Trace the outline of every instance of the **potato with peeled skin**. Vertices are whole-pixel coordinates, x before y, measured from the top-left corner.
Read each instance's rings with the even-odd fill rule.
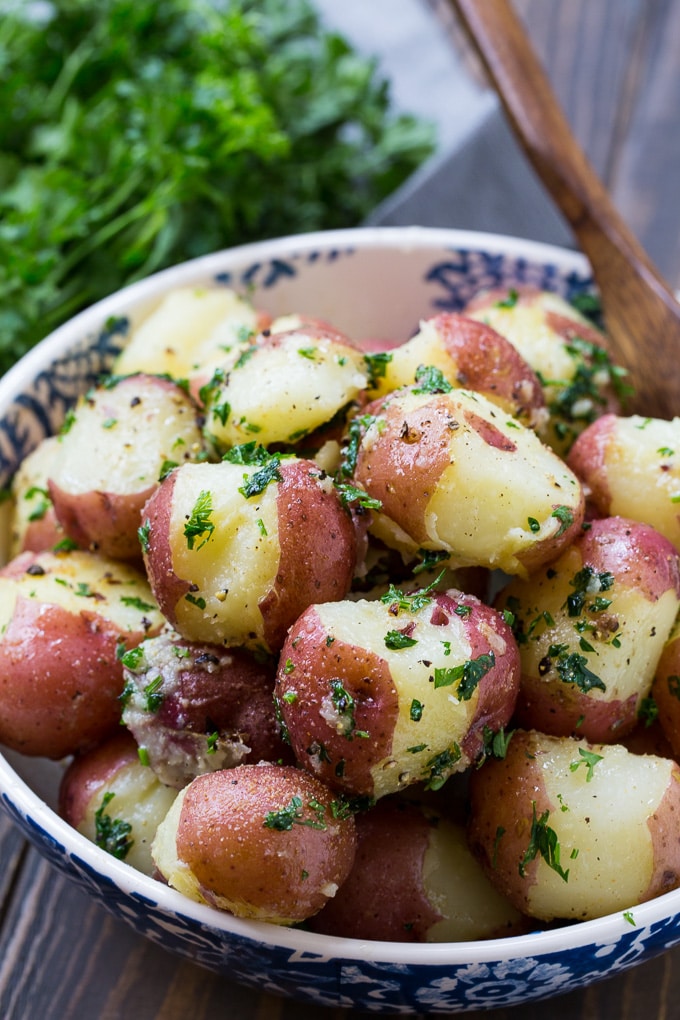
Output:
[[[510,342],[485,324],[459,314],[443,313],[421,322],[419,330],[411,339],[381,357],[378,362],[380,372],[376,373],[371,393],[379,397],[391,391],[414,383],[419,373],[433,366],[440,371],[448,382],[455,386],[479,392],[530,427],[536,427],[548,416],[539,378]]]
[[[164,819],[176,796],[176,791],[162,784],[154,772],[140,761],[135,740],[123,730],[90,751],[75,757],[64,773],[59,790],[59,813],[66,821],[98,846],[147,875],[153,876],[155,868],[151,856],[151,845],[159,823]]]
[[[560,295],[528,285],[510,289],[480,292],[464,309],[464,314],[487,324],[509,340],[543,381],[544,398],[549,412],[548,421],[539,427],[539,436],[562,456],[566,455],[575,438],[592,422],[606,412],[618,411],[621,397],[626,391],[625,372],[613,364],[607,351],[607,338],[595,325]]]
[[[218,372],[213,384],[206,388],[206,432],[219,448],[225,449],[245,443],[254,437],[263,445],[296,443],[329,422],[347,405],[356,399],[367,384],[368,377],[363,353],[334,328],[307,324],[291,331],[258,337],[256,343],[225,373]]]
[[[345,510],[331,480],[310,461],[268,454],[262,448],[238,450],[221,463],[184,465],[168,476],[144,508],[142,528],[145,560],[151,586],[165,616],[186,639],[277,652],[290,625],[311,602],[343,598],[351,585],[356,555],[356,534],[350,514]]]
[[[144,374],[115,380],[91,391],[79,402],[67,431],[61,435],[49,476],[48,486],[58,520],[68,535],[81,547],[100,551],[104,555],[122,559],[138,559],[141,555],[138,532],[142,507],[158,485],[160,477],[173,466],[202,456],[204,447],[196,407],[182,388],[168,379]]]
[[[271,660],[259,660],[242,649],[226,650],[219,646],[189,642],[167,630],[156,637],[148,639],[122,656],[125,680],[122,719],[135,738],[149,765],[166,785],[181,788],[198,775],[244,763],[256,763],[262,760],[291,762],[293,754],[283,740],[275,715],[273,698],[275,666]]]
[[[624,417],[609,414],[600,418],[586,429],[575,442],[569,454],[568,463],[584,484],[588,501],[598,516],[623,516],[649,524],[680,548],[680,417],[669,421],[638,416]]]
[[[464,770],[479,757],[489,734],[507,725],[513,711],[519,680],[519,656],[511,631],[500,616],[474,596],[455,591],[405,594],[393,589],[379,601],[346,601],[310,606],[290,629],[280,656],[276,684],[276,700],[298,762],[329,785],[350,794],[378,798],[418,782],[437,790],[452,773]]]
[[[355,423],[345,457],[346,472],[353,468],[353,481],[381,504],[370,530],[387,545],[414,555],[418,549],[447,551],[458,564],[494,568],[523,575],[559,554],[579,530],[585,511],[581,484],[564,463],[529,430],[482,396],[466,390],[454,390],[440,378],[432,386],[424,384],[405,388],[367,406]]]
[[[596,741],[619,741],[634,728],[643,699],[647,698],[658,661],[680,606],[680,571],[678,554],[669,541],[649,526],[621,518],[597,519],[561,556],[526,580],[513,580],[499,595],[496,607],[510,611],[515,617],[513,628],[519,644],[523,675],[515,714],[521,725],[561,736],[572,734]]]
[[[37,552],[51,549],[66,536],[57,520],[48,488],[48,479],[59,445],[58,436],[45,438],[30,454],[25,457],[12,481],[12,492],[13,502],[10,526],[10,558],[14,557],[25,551]]]
[[[238,353],[247,344],[250,337],[267,324],[268,319],[256,311],[249,302],[227,287],[182,287],[173,289],[163,297],[160,303],[137,327],[116,362],[114,372],[119,375],[142,373],[168,374],[176,379],[188,378],[202,366],[203,382],[210,380],[215,365],[221,363],[233,349]]]
[[[445,942],[499,937],[522,933],[526,928],[526,920],[491,884],[468,848],[464,827],[421,805],[389,796],[368,811],[356,816],[357,850],[354,867],[336,895],[309,923],[313,931],[333,936],[403,942]]]
[[[299,923],[320,910],[346,879],[354,860],[356,841],[354,818],[322,783],[296,767],[262,764],[246,765],[198,777],[180,793],[158,831],[151,851],[157,868],[169,884],[192,899],[209,904],[239,916],[280,924]]]
[[[0,742],[22,753],[56,759],[90,748],[119,728],[123,670],[118,650],[135,646],[148,634],[158,633],[164,621],[155,605],[145,577],[132,567],[81,550],[62,554],[24,552],[0,571]]]
[[[650,755],[633,755],[620,745],[603,745],[518,730],[513,735],[503,759],[489,759],[471,775],[470,847],[482,863],[491,882],[521,911],[546,922],[555,919],[585,920],[624,910],[680,886],[680,841],[677,836],[680,813],[680,767],[671,760]]]

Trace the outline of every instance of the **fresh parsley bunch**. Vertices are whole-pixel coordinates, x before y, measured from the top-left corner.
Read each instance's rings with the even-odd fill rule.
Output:
[[[266,237],[356,224],[385,196],[395,189],[433,149],[432,126],[390,112],[387,83],[377,77],[375,62],[358,56],[340,36],[322,32],[315,12],[306,0],[54,0],[0,0],[0,371],[4,371],[32,345],[76,311],[129,282],[170,264],[213,250]]]

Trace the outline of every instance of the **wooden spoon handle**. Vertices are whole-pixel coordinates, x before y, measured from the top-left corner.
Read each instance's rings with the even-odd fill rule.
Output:
[[[665,320],[678,316],[677,304],[668,286],[620,216],[583,152],[576,142],[520,21],[507,0],[450,0],[477,51],[500,98],[513,129],[540,178],[571,226],[582,249],[590,259],[604,302],[608,328],[614,336],[614,354],[637,374],[642,354],[638,345],[640,337],[647,337],[657,346],[660,340],[655,334]],[[640,307],[641,320],[649,306],[649,291],[655,292],[659,311],[632,329],[630,317]],[[626,287],[627,300],[607,301],[607,296],[617,298]],[[650,378],[648,385],[642,380],[644,390],[652,390],[655,381]]]

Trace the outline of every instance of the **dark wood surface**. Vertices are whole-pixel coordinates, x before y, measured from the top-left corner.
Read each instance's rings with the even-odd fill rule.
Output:
[[[98,907],[56,873],[23,839],[7,818],[0,813],[0,1017],[4,1020],[118,1020],[130,1016],[138,1020],[222,1020],[310,1020],[314,1017],[345,1019],[347,1011],[306,1006],[250,991],[169,954],[140,937]],[[575,134],[613,196],[622,215],[670,284],[680,288],[680,4],[677,0],[515,0]],[[490,1020],[535,1020],[548,1014],[555,1020],[667,1020],[678,1015],[680,996],[680,947],[609,981],[539,1004],[465,1015]],[[423,0],[440,18],[454,45],[460,45],[460,34],[451,23],[446,0]]]

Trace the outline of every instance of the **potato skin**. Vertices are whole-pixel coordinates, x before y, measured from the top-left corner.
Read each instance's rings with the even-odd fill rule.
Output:
[[[648,900],[680,885],[680,841],[677,834],[680,809],[680,768],[669,759],[631,754],[620,745],[602,745],[519,730],[513,734],[504,759],[488,759],[471,777],[470,844],[494,885],[522,912],[545,921],[561,918],[586,920]],[[554,844],[549,851],[549,830],[554,834]]]
[[[163,625],[144,580],[135,570],[86,552],[75,552],[62,556],[25,552],[0,571],[0,606],[4,627],[0,643],[0,742],[22,753],[57,759],[92,747],[118,728],[120,719],[120,697],[123,687],[123,668],[116,654],[120,645],[131,647]],[[119,604],[127,597],[136,605]]]
[[[676,620],[659,659],[651,691],[651,695],[658,709],[658,722],[675,758],[680,757],[680,620]]]
[[[337,894],[309,923],[313,931],[334,936],[404,942],[457,941],[521,933],[524,923],[522,917],[490,884],[467,848],[464,829],[439,813],[399,797],[386,797],[369,810],[356,816],[357,851],[353,868]]]
[[[563,555],[526,581],[514,579],[499,596],[496,606],[513,612],[522,663],[522,676],[516,710],[518,723],[558,736],[577,735],[595,741],[619,741],[635,728],[642,700],[648,696],[655,667],[678,610],[680,594],[679,558],[673,546],[652,528],[620,517],[596,520]]]
[[[422,322],[418,333],[404,344],[392,350],[383,375],[377,379],[370,393],[382,396],[397,388],[414,384],[418,370],[424,366],[435,366],[453,386],[469,389],[480,393],[531,427],[541,423],[547,415],[543,393],[538,377],[511,343],[486,324],[462,315],[445,312]]]
[[[219,646],[188,642],[175,633],[166,631],[157,637],[146,640],[123,657],[125,684],[123,696],[123,720],[146,755],[149,765],[166,785],[181,788],[201,773],[263,760],[292,763],[292,753],[283,740],[275,716],[273,696],[275,665],[271,660],[258,661],[243,649],[225,650]]]
[[[418,610],[405,610],[389,598],[383,602],[350,601],[309,607],[291,628],[280,656],[276,684],[276,700],[298,761],[332,787],[348,793],[378,798],[420,781],[437,789],[452,772],[463,770],[482,753],[486,733],[506,726],[513,712],[519,676],[519,655],[510,631],[499,615],[474,597],[454,590],[433,593]],[[462,676],[471,681],[468,690]]]
[[[335,811],[333,796],[320,781],[293,766],[246,765],[197,777],[180,795],[160,829],[152,848],[157,866],[168,882],[194,898],[241,916],[283,924],[300,922],[318,912],[346,878],[354,860],[356,841],[354,818],[348,813]]]
[[[592,512],[599,516],[621,516],[651,524],[680,550],[680,517],[676,500],[680,492],[680,417],[669,421],[638,416],[624,417],[608,414],[600,418],[581,433],[569,452],[568,463],[583,482]]]
[[[418,548],[447,550],[461,565],[489,567],[524,575],[558,554],[578,532],[584,515],[584,497],[578,478],[534,434],[479,394],[464,390],[432,393],[417,386],[405,388],[367,406],[360,420],[362,431],[356,457],[355,482],[382,504],[371,529],[381,540],[413,554]]]
[[[138,533],[142,507],[158,485],[160,473],[170,465],[196,458],[203,452],[203,445],[196,407],[181,387],[169,379],[138,374],[98,388],[82,398],[76,408],[72,425],[60,438],[48,480],[48,487],[57,518],[66,533],[82,548],[90,548],[112,558],[138,561],[141,557]]]
[[[261,494],[249,499],[238,490],[257,469],[233,463],[186,465],[176,470],[165,480],[146,505],[142,517],[149,534],[144,556],[151,587],[167,619],[187,639],[278,652],[287,630],[301,612],[314,601],[342,599],[350,587],[356,561],[357,532],[329,478],[310,461],[290,457],[279,461],[279,479],[270,482]],[[185,525],[202,493],[209,493],[213,504],[211,522],[214,529],[193,544],[186,538]]]

